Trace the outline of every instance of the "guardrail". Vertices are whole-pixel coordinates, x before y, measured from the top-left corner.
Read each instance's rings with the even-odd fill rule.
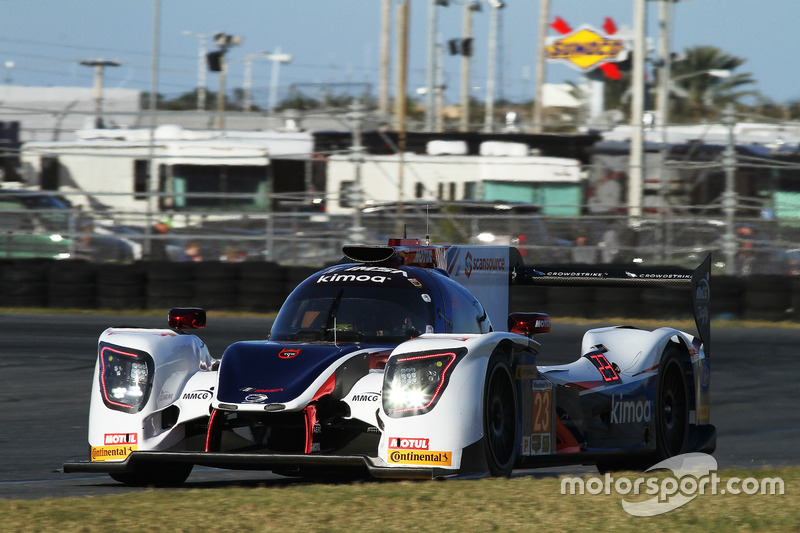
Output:
[[[180,263],[170,262],[136,262],[128,264],[96,263],[78,260],[0,260],[0,308],[39,308],[119,310],[167,310],[173,307],[203,307],[209,311],[276,312],[296,285],[316,271],[316,267],[279,265],[271,262],[246,262],[236,263],[213,261]],[[597,318],[691,318],[691,297],[686,290],[656,289],[628,289],[596,287],[557,287],[513,286],[511,311],[542,311],[558,317]],[[755,275],[750,277],[712,276],[711,318],[779,321],[800,321],[800,277],[769,275]]]

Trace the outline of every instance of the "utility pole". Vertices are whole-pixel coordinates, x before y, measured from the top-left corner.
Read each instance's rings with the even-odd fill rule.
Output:
[[[461,68],[460,103],[461,103],[460,120],[460,131],[465,132],[469,131],[470,118],[470,68],[471,54],[464,53],[462,48]],[[480,1],[473,0],[464,4],[464,9],[462,21],[462,47],[464,43],[471,42],[472,38],[472,15],[474,11],[480,11],[481,7]]]
[[[539,25],[539,31],[535,56],[535,74],[536,80],[532,120],[534,133],[541,133],[543,130],[543,95],[546,76],[546,70],[545,51],[548,27],[549,16],[550,0],[540,0]]]
[[[379,113],[385,117],[389,117],[389,86],[390,76],[389,72],[390,58],[391,16],[391,4],[392,0],[382,0],[381,13],[380,59],[380,71],[379,86],[378,105]]]
[[[269,112],[271,116],[277,104],[278,79],[279,77],[281,63],[290,63],[292,59],[291,55],[281,53],[280,47],[276,47],[274,54],[267,54],[266,58],[273,62],[272,66],[270,82],[269,104]]]
[[[217,96],[218,129],[222,130],[225,126],[225,117],[224,117],[226,98],[227,63],[225,59],[225,56],[229,48],[241,45],[243,39],[239,36],[230,35],[220,32],[214,34],[214,43],[221,49],[206,55],[210,64],[213,58],[214,65],[210,69],[219,72],[219,88]]]
[[[347,115],[352,129],[352,140],[350,160],[353,164],[354,170],[354,184],[350,192],[353,208],[354,206],[353,223],[351,230],[351,237],[357,243],[363,240],[364,232],[364,228],[362,224],[362,212],[364,205],[364,197],[363,193],[361,168],[364,160],[363,154],[362,135],[362,124],[364,117],[363,107],[358,101],[351,106],[351,112]]]
[[[632,73],[631,132],[628,189],[628,210],[630,222],[636,222],[641,218],[642,210],[643,176],[644,156],[644,140],[643,121],[645,89],[644,84],[644,73],[646,49],[645,44],[646,22],[646,0],[634,0],[634,15],[633,19],[634,35],[634,43]]]
[[[102,116],[103,88],[103,79],[105,67],[115,67],[121,64],[118,62],[100,59],[93,60],[83,60],[80,64],[84,66],[89,66],[94,68],[94,89],[95,111],[95,128],[105,128]]]
[[[212,35],[208,34],[199,34],[186,30],[182,32],[185,35],[190,35],[198,38],[198,75],[197,98],[197,111],[204,111],[206,106],[207,90],[207,61],[206,57],[207,51],[207,39]]]
[[[727,142],[723,155],[723,166],[725,173],[725,189],[722,200],[723,210],[725,217],[725,232],[723,242],[723,248],[726,261],[726,270],[729,275],[736,274],[736,254],[735,219],[737,199],[735,180],[737,161],[735,145],[735,132],[736,118],[732,104],[728,104],[723,111],[722,120],[723,124],[727,126],[728,132]]]
[[[668,214],[669,202],[668,203],[669,189],[668,173],[666,169],[669,151],[668,134],[669,113],[670,109],[669,100],[671,77],[671,40],[673,5],[676,0],[660,0],[659,9],[659,32],[658,41],[659,75],[656,107],[658,111],[658,124],[661,134],[661,139],[659,155],[659,234],[659,259],[665,259],[666,238],[664,238],[665,220]]]
[[[425,131],[433,131],[435,119],[435,104],[436,52],[437,6],[447,7],[449,0],[429,0],[428,13],[428,32],[427,55],[426,82],[426,94]]]
[[[493,132],[494,112],[494,101],[497,55],[497,47],[499,14],[499,10],[506,5],[500,0],[489,0],[491,8],[487,76],[486,90],[485,109],[484,132]]]
[[[398,5],[398,58],[396,100],[395,112],[398,135],[399,162],[398,173],[398,195],[396,229],[398,234],[403,234],[404,216],[404,154],[406,149],[407,109],[407,86],[408,64],[408,40],[410,9],[410,0],[403,0]]]
[[[438,132],[442,132],[444,126],[443,122],[444,95],[446,87],[444,83],[443,68],[443,51],[444,47],[440,42],[437,47],[436,79],[435,90],[436,98],[435,102],[436,117],[434,131]]]

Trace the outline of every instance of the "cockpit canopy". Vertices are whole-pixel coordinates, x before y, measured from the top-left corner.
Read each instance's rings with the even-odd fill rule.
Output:
[[[492,328],[480,303],[465,289],[444,275],[423,268],[402,266],[398,268],[351,264],[333,267],[312,276],[297,287],[285,302],[274,323],[270,336],[270,340],[285,342],[351,342],[395,345],[425,333],[485,333]]]

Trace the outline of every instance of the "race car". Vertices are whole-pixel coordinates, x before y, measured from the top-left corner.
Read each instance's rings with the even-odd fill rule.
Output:
[[[169,329],[109,328],[100,335],[91,395],[88,438],[91,460],[64,463],[64,472],[101,472],[130,485],[180,485],[196,465],[231,469],[264,470],[284,475],[311,476],[345,474],[383,478],[424,478],[509,475],[513,469],[559,464],[597,464],[601,470],[644,468],[662,459],[691,451],[713,452],[717,433],[709,418],[710,358],[710,256],[694,271],[668,269],[540,268],[524,265],[517,249],[506,246],[437,246],[406,238],[390,240],[387,246],[345,246],[343,260],[310,276],[296,287],[280,309],[267,339],[235,342],[216,359],[194,331],[205,326],[206,312],[199,308],[174,308],[168,313]],[[651,331],[624,325],[587,330],[574,362],[545,367],[536,361],[543,347],[536,337],[550,330],[550,317],[542,312],[508,313],[512,288],[527,283],[550,285],[681,286],[689,288],[698,335],[666,327]]]

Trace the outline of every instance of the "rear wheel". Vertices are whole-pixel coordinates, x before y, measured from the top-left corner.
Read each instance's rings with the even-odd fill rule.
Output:
[[[628,470],[644,470],[665,459],[686,452],[689,430],[689,406],[688,389],[681,354],[677,348],[669,347],[663,354],[660,362],[656,393],[655,416],[656,453],[622,458],[616,457],[596,462],[600,473]]]
[[[659,371],[656,402],[656,427],[657,461],[684,453],[687,446],[689,430],[689,404],[688,389],[682,359],[679,351],[675,347],[670,347],[664,352],[659,367]]]
[[[487,369],[484,396],[484,434],[486,458],[491,476],[508,476],[512,471],[516,458],[517,436],[517,427],[516,398],[513,379],[509,364],[501,354],[494,354],[490,359]]]
[[[115,474],[109,474],[112,479],[126,485],[134,486],[176,487],[182,485],[191,473],[193,466],[191,463],[183,464],[149,463],[137,465],[134,472]]]

